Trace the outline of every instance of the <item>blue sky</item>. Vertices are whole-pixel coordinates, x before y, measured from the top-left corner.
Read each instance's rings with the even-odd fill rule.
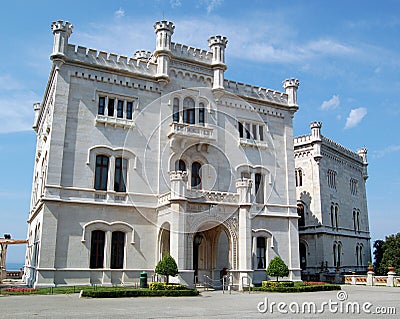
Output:
[[[281,82],[287,77],[297,77],[301,83],[298,94],[300,108],[294,119],[295,135],[309,134],[309,122],[317,120],[323,122],[323,134],[353,150],[364,146],[368,148],[369,172],[367,188],[372,241],[399,231],[400,222],[396,198],[400,192],[399,167],[400,143],[399,136],[400,104],[400,2],[387,0],[375,1],[266,1],[190,0],[108,1],[3,1],[0,13],[0,40],[2,44],[0,70],[0,163],[1,170],[0,189],[0,234],[11,233],[14,238],[26,238],[35,145],[35,135],[31,127],[33,120],[32,103],[41,101],[48,77],[53,37],[50,28],[51,22],[59,19],[68,20],[75,26],[70,43],[130,56],[138,49],[154,50],[155,41],[153,25],[156,20],[165,19],[173,21],[176,27],[172,41],[206,49],[208,36],[219,34],[227,36],[229,41],[226,53],[227,66],[226,78],[282,91]],[[8,262],[24,262],[24,247],[10,247]]]

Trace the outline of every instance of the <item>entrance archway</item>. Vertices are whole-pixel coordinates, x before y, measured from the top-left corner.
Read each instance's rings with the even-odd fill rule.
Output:
[[[199,282],[203,282],[206,275],[217,283],[227,271],[232,268],[232,255],[231,251],[232,243],[230,235],[226,227],[221,224],[210,224],[208,223],[199,228],[199,229],[193,238],[193,269],[195,272],[196,280]]]
[[[160,231],[159,232],[159,257],[158,255],[159,260],[163,259],[166,253],[170,253],[170,224],[168,223],[164,223],[161,227]]]

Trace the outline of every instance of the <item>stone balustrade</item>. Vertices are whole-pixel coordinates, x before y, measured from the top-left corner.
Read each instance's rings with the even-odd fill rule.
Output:
[[[175,122],[171,124],[171,129],[169,134],[168,137],[175,136],[192,137],[204,139],[213,140],[214,138],[214,132],[213,128],[209,127],[202,126],[184,123],[179,123]]]

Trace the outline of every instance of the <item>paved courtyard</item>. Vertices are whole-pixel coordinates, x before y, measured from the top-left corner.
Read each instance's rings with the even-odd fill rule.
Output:
[[[339,302],[337,292],[318,292],[295,294],[267,293],[240,293],[224,294],[220,291],[205,291],[198,297],[168,297],[100,299],[79,298],[78,294],[68,295],[56,295],[4,296],[0,297],[0,318],[286,318],[400,318],[400,288],[352,286],[343,286],[343,292],[339,297],[345,301]],[[322,313],[309,314],[307,304],[303,314],[302,309],[304,303],[314,302],[317,310],[324,309]],[[352,308],[351,303],[360,305],[360,313],[347,313],[346,306]],[[391,311],[395,307],[396,314],[377,314],[376,312],[386,312]],[[299,313],[293,313],[296,309],[296,304],[299,304]],[[281,302],[281,313],[276,307]],[[265,304],[269,304],[266,310]]]

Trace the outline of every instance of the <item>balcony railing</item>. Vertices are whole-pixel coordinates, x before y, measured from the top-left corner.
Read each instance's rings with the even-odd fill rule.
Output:
[[[207,139],[211,140],[215,139],[214,135],[213,128],[209,127],[192,124],[173,122],[174,123],[170,124],[171,127],[170,132],[168,135],[169,138],[175,136],[189,137],[196,138]]]

